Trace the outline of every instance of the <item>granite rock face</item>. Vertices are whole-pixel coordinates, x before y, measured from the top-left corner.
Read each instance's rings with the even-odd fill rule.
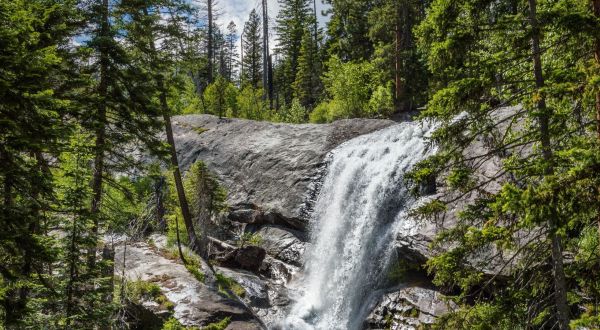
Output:
[[[185,170],[198,160],[202,160],[221,180],[228,192],[228,203],[236,214],[232,215],[240,222],[258,222],[282,225],[302,230],[306,226],[307,204],[323,169],[326,154],[340,144],[357,136],[375,131],[394,124],[394,121],[359,119],[343,120],[324,125],[310,124],[283,124],[236,119],[219,118],[211,115],[191,115],[173,117],[173,129],[181,167]]]
[[[430,289],[418,287],[408,287],[384,295],[376,305],[367,319],[365,325],[367,329],[416,330],[433,323],[436,317],[439,317],[458,307],[452,301],[446,301],[440,293]]]
[[[182,325],[202,327],[222,320],[227,317],[231,317],[232,325],[228,329],[250,329],[254,330],[263,329],[262,322],[255,317],[250,309],[241,302],[221,294],[215,286],[213,276],[208,266],[203,264],[200,271],[205,274],[205,280],[201,282],[189,272],[183,264],[177,259],[168,258],[164,251],[166,238],[156,235],[152,237],[153,244],[142,242],[129,242],[123,240],[115,246],[115,275],[124,277],[127,281],[141,281],[153,283],[159,287],[161,292],[172,305],[172,314]],[[144,307],[155,314],[159,315],[164,312],[150,302],[144,302]]]
[[[228,221],[241,225],[245,232],[258,235],[261,241],[260,245],[267,253],[259,266],[243,267],[234,263],[228,264],[219,271],[236,280],[248,293],[244,303],[268,325],[284,315],[290,302],[286,285],[301,269],[308,238],[308,220],[327,165],[327,154],[337,146],[357,136],[370,133],[395,124],[388,120],[350,119],[322,125],[302,124],[280,124],[237,119],[222,119],[209,115],[194,115],[173,117],[173,127],[180,163],[184,171],[196,161],[203,161],[227,190],[227,202],[230,208],[226,216]],[[434,318],[456,307],[451,303],[447,303],[439,293],[434,290],[414,286],[386,294],[375,306],[365,323],[370,329],[414,329],[433,322]],[[395,240],[396,255],[413,265],[420,265],[436,254],[429,246],[439,230],[439,224],[408,218]],[[492,156],[480,166],[477,174],[482,178],[495,178],[500,170],[502,160]],[[465,199],[450,206],[442,226],[454,223],[458,212],[467,204]],[[466,152],[473,155],[484,154],[486,150],[486,140],[476,140]],[[434,197],[445,189],[442,182],[433,183],[422,189]],[[501,178],[492,180],[482,188],[492,193],[498,190]],[[485,274],[492,274],[497,271],[495,265],[486,265]],[[499,121],[518,109],[507,108],[505,112],[500,114]],[[249,322],[241,316],[231,317],[238,324]],[[232,316],[243,312],[234,309],[227,312]],[[221,244],[223,251],[230,251],[233,247]],[[215,298],[208,297],[219,307],[222,302]]]

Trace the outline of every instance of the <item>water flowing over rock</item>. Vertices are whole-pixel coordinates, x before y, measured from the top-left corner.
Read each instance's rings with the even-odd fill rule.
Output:
[[[236,249],[238,230],[258,236],[267,254],[259,268],[251,273],[240,269],[239,265],[230,265],[220,270],[238,281],[248,294],[244,301],[268,328],[275,329],[361,329],[375,323],[365,321],[390,286],[399,282],[388,282],[387,263],[404,262],[417,268],[436,253],[428,246],[439,229],[434,223],[418,221],[405,215],[407,210],[418,202],[411,197],[403,180],[406,170],[434,150],[428,150],[424,137],[432,130],[431,124],[414,122],[398,123],[386,120],[351,119],[323,125],[278,124],[237,119],[221,119],[209,115],[175,116],[173,123],[179,158],[184,170],[197,160],[202,160],[227,190],[228,213],[225,219],[235,231],[214,240],[216,250],[226,253]],[[431,186],[421,190],[434,195],[437,185],[433,181]],[[418,272],[419,283],[429,283],[429,278]],[[438,296],[424,294],[424,300]]]
[[[403,181],[404,174],[417,162],[433,151],[427,145],[425,138],[432,130],[432,124],[414,122],[400,124],[348,141],[331,152],[327,171],[316,203],[310,229],[312,246],[305,255],[305,273],[295,283],[298,296],[286,320],[279,326],[283,329],[310,329],[325,330],[360,329],[369,312],[366,308],[369,301],[375,298],[371,295],[385,280],[387,264],[393,251],[396,232],[406,225],[406,212],[415,202]]]

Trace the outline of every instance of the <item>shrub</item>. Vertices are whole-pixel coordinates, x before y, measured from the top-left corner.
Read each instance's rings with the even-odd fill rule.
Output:
[[[231,321],[231,317],[227,317],[222,320],[216,323],[212,323],[204,327],[203,328],[202,330],[225,330]]]
[[[238,116],[241,118],[256,120],[260,120],[269,119],[270,115],[268,109],[267,104],[262,100],[263,90],[259,88],[254,88],[251,86],[247,86],[240,91],[237,97],[237,104],[239,109]]]
[[[219,76],[214,83],[209,85],[205,90],[203,94],[204,102],[204,112],[222,117],[228,116],[233,117],[237,116],[238,112],[237,98],[238,94],[237,88],[223,77]]]

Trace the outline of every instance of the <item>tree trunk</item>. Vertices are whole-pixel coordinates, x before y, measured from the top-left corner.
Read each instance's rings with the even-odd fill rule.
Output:
[[[188,203],[186,198],[179,166],[177,156],[170,118],[168,111],[165,94],[161,91],[160,99],[161,105],[163,108],[163,116],[165,123],[165,129],[170,150],[171,158],[171,164],[173,168],[173,174],[180,206],[188,234],[189,241],[192,249],[196,249],[198,246],[198,242]]]
[[[100,80],[98,90],[100,100],[98,104],[96,120],[95,143],[94,171],[92,181],[92,199],[90,213],[93,220],[91,231],[93,239],[97,239],[99,227],[99,214],[103,191],[104,153],[106,140],[106,99],[108,95],[108,77],[107,79],[109,61],[107,52],[106,45],[100,45]],[[102,18],[100,35],[105,39],[109,36],[108,0],[102,0]],[[96,255],[96,245],[88,249],[88,264],[89,270],[95,269]]]
[[[403,66],[401,53],[402,51],[402,36],[403,32],[402,25],[403,11],[400,4],[398,4],[396,10],[395,44],[395,96],[396,110],[400,112],[404,111],[405,103],[404,105],[405,89],[404,84],[402,80],[402,74]]]
[[[177,216],[175,220],[176,230],[176,234],[177,244],[179,255],[181,260],[184,265],[187,265],[187,260],[186,260],[181,247],[180,235],[179,230],[178,219]]]
[[[268,35],[268,19],[267,0],[262,0],[263,24],[263,100],[267,100],[269,97],[269,74],[268,69],[269,71],[268,65],[269,51],[268,46],[269,48]]]
[[[596,91],[596,101],[595,105],[596,109],[597,133],[598,138],[600,141],[600,91]],[[595,39],[594,51],[595,59],[596,63],[600,66],[600,36]],[[592,2],[594,14],[596,18],[600,19],[600,0],[593,0]]]
[[[596,121],[597,137],[600,142],[600,90],[596,92],[596,99],[595,103],[596,113]],[[594,54],[596,63],[600,68],[600,37],[596,37],[595,41],[594,50]],[[592,0],[593,11],[596,18],[600,19],[600,0]],[[600,235],[600,215],[597,220],[598,226],[598,231]],[[598,203],[600,203],[600,186],[598,189]]]
[[[173,134],[169,107],[167,101],[166,94],[166,90],[162,76],[159,73],[156,78],[156,81],[159,93],[159,99],[165,125],[165,131],[170,150],[171,162],[176,189],[180,206],[188,234],[191,248],[195,250],[198,246],[198,242],[188,203],[186,197],[179,165],[177,155]],[[154,42],[153,32],[149,30],[150,48],[152,52],[151,57],[156,57],[156,48]],[[143,9],[144,15],[148,16],[148,12],[146,8]]]
[[[561,237],[557,232],[559,224],[559,218],[556,210],[555,205],[551,205],[551,212],[549,219],[552,261],[553,276],[555,291],[555,303],[558,329],[565,330],[569,329],[569,313],[568,309],[566,283],[563,262]],[[551,111],[546,105],[546,100],[544,95],[540,95],[537,105],[537,109],[539,113],[538,117],[540,128],[540,136],[542,148],[542,153],[547,166],[545,170],[545,175],[549,176],[554,174],[553,154],[551,144],[549,126]],[[542,67],[540,41],[540,31],[537,19],[537,4],[536,0],[529,0],[530,18],[530,22],[532,30],[532,38],[531,38],[533,57],[533,67],[537,91],[539,92],[545,85]]]
[[[214,80],[213,74],[214,68],[214,64],[213,59],[214,55],[213,42],[213,0],[207,0],[208,22],[207,50],[208,54],[208,84],[212,83]]]

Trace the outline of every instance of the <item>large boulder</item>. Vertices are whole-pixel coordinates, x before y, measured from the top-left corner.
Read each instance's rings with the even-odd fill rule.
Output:
[[[205,274],[205,278],[202,282],[186,269],[186,268],[177,258],[165,253],[164,237],[154,236],[154,243],[120,241],[115,248],[115,275],[124,276],[127,281],[141,281],[153,283],[159,287],[162,295],[167,299],[172,307],[172,315],[183,325],[201,327],[218,322],[229,316],[235,327],[231,326],[227,329],[250,329],[254,330],[263,329],[262,323],[253,315],[252,311],[241,302],[219,292],[212,282],[213,275],[207,264],[202,264],[200,271]],[[156,313],[163,313],[159,307],[153,309],[152,303],[146,303],[144,307]]]
[[[227,189],[227,200],[233,212],[231,216],[239,222],[265,223],[282,225],[304,230],[311,200],[316,190],[315,186],[323,172],[326,154],[340,144],[357,136],[375,131],[394,124],[394,121],[361,119],[343,120],[321,125],[311,124],[296,125],[221,118],[209,115],[178,116],[173,118],[173,130],[181,166],[185,170],[198,160],[202,160],[219,178]]]

